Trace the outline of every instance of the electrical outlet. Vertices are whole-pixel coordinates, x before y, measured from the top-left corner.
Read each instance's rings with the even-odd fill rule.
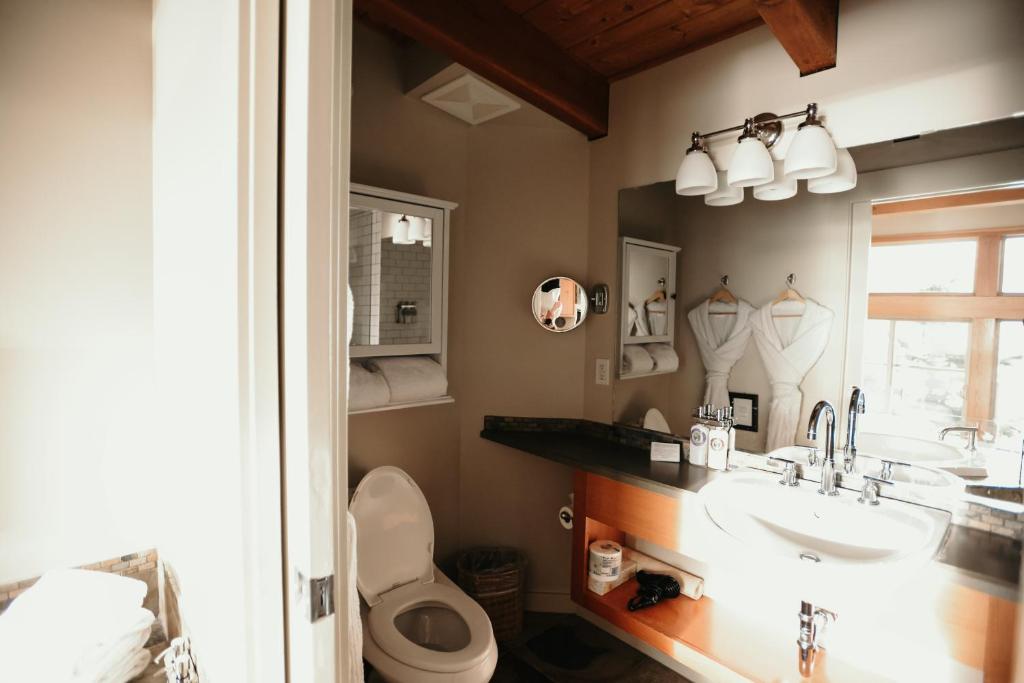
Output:
[[[599,359],[596,360],[595,382],[599,385],[609,385],[610,367],[610,363],[609,359]]]

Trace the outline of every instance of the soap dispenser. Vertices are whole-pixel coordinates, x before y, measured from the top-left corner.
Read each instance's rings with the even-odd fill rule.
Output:
[[[721,408],[716,411],[713,422],[708,430],[707,453],[707,466],[711,469],[723,471],[728,468],[728,460],[730,437],[729,430],[731,426],[726,417],[726,410]]]

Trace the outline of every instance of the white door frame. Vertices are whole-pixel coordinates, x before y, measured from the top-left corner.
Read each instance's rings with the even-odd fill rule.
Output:
[[[347,641],[349,605],[345,556],[348,525],[339,523],[347,508],[347,362],[345,286],[348,274],[348,250],[349,119],[352,0],[286,0],[283,85],[281,274],[282,296],[281,352],[283,389],[285,549],[288,679],[294,683],[332,683],[346,680],[349,663]],[[309,578],[334,575],[334,615],[310,623]]]

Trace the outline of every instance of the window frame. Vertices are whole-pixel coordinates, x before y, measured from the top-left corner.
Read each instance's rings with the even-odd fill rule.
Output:
[[[972,239],[977,241],[974,290],[972,294],[931,292],[915,293],[868,293],[868,319],[966,322],[970,324],[964,420],[992,420],[994,416],[998,351],[998,321],[1024,319],[1024,294],[1001,292],[1004,245],[1008,237],[1024,236],[1024,225],[1015,227],[885,235],[872,235],[871,245],[903,244]]]

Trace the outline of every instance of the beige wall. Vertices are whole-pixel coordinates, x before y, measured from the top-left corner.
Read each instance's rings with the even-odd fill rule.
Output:
[[[534,113],[514,114],[474,128],[403,93],[400,50],[384,37],[357,24],[354,45],[352,156],[352,181],[452,200],[461,204],[452,216],[449,328],[449,380],[455,404],[357,416],[350,418],[350,474],[353,484],[371,468],[389,463],[406,469],[424,490],[434,517],[438,561],[447,562],[459,548],[478,543],[507,543],[524,549],[531,560],[531,591],[564,594],[568,591],[569,536],[558,524],[555,514],[571,489],[569,469],[479,439],[484,414],[579,416],[582,412],[584,329],[565,335],[546,334],[528,315],[530,294],[543,277],[557,273],[586,280],[587,143],[581,135]]]
[[[149,421],[152,377],[151,98],[151,4],[118,0],[16,0],[0,3],[0,220],[0,557],[0,582],[29,577],[55,566],[81,564],[152,547],[155,543],[152,494],[157,470]]]
[[[871,0],[844,0],[840,7],[838,67],[803,79],[765,26],[612,84],[610,136],[590,144],[589,276],[592,281],[617,282],[617,212],[618,190],[673,179],[692,130],[707,130],[741,123],[744,117],[763,111],[783,113],[801,109],[808,102],[818,102],[838,145],[852,146],[1004,117],[1024,109],[1024,88],[1019,87],[1019,74],[1024,67],[1024,47],[1016,29],[1024,18],[1024,5],[1014,0],[998,0],[968,7],[952,0],[909,0],[897,3]],[[617,298],[613,296],[612,314],[587,323],[587,369],[591,371],[597,358],[616,359]],[[606,422],[617,415],[617,389],[586,383],[585,415]],[[728,158],[733,136],[725,136],[711,150],[720,161]],[[665,378],[629,382],[665,382]]]

